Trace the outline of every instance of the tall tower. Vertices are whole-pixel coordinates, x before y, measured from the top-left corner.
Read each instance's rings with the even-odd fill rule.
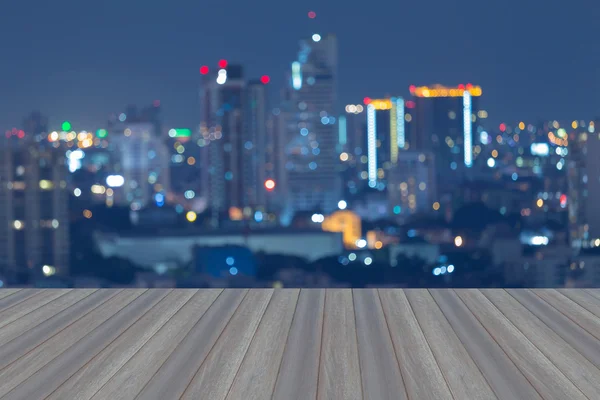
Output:
[[[301,41],[297,60],[292,63],[291,70],[289,104],[288,143],[286,147],[288,184],[288,207],[291,212],[321,208],[326,213],[334,211],[341,196],[341,181],[338,169],[338,157],[336,149],[339,135],[335,110],[337,77],[337,38],[333,35],[325,35],[313,34],[311,38]]]
[[[37,141],[47,133],[36,128],[46,129],[38,125],[34,130],[32,124],[25,123],[26,130],[18,131],[18,135],[8,135],[0,145],[0,274],[6,274],[8,278],[18,281],[32,277],[56,275],[69,276],[69,231],[67,177],[67,169],[63,152],[50,146],[46,140]]]
[[[203,195],[211,212],[211,223],[214,227],[218,227],[221,216],[229,211],[231,207],[239,208],[243,207],[244,197],[243,186],[244,125],[243,110],[245,83],[243,77],[243,68],[239,65],[229,65],[226,60],[219,60],[218,69],[214,72],[210,71],[208,67],[202,67],[203,80],[200,94],[202,111],[201,133],[205,141],[205,145],[202,153],[202,165]]]

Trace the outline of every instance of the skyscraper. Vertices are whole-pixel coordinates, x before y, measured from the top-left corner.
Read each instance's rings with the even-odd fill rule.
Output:
[[[428,150],[434,153],[440,192],[446,192],[466,178],[473,162],[474,133],[477,132],[476,124],[479,107],[479,101],[482,91],[480,87],[469,84],[465,85],[460,84],[456,87],[446,87],[439,85],[428,87],[419,87],[411,86],[410,91],[414,98],[416,104],[413,117],[413,129],[411,149],[422,151]]]
[[[335,117],[337,73],[337,39],[334,35],[321,36],[315,33],[311,38],[301,41],[297,60],[293,62],[291,68],[289,113],[291,118],[288,124],[288,144],[286,148],[288,179],[288,205],[290,212],[320,208],[327,213],[335,210],[341,195],[341,181],[339,173],[339,157],[336,151],[338,136],[337,118]]]
[[[69,199],[66,180],[67,171],[65,153],[48,145],[47,141],[37,141],[40,132],[27,130],[21,138],[14,137],[6,138],[0,146],[0,272],[18,281],[32,277],[48,276],[56,274],[64,276],[69,275],[69,229],[68,206]]]
[[[121,113],[116,120],[112,120],[109,125],[111,146],[116,150],[118,162],[114,172],[124,178],[124,184],[120,187],[114,189],[116,203],[127,204],[131,205],[132,210],[138,210],[152,202],[163,204],[170,187],[169,160],[169,154],[166,144],[166,137],[161,137],[161,132],[156,130],[160,126],[157,121],[156,115],[147,109],[142,114],[138,114],[134,107],[129,107],[126,113]]]
[[[201,133],[206,143],[202,153],[203,194],[212,213],[211,222],[214,227],[218,226],[221,215],[228,212],[232,207],[239,208],[243,207],[244,197],[243,187],[244,179],[243,169],[244,141],[244,124],[243,111],[245,83],[243,77],[243,68],[239,65],[228,65],[227,60],[220,60],[218,72],[212,73],[208,67],[202,67],[203,80],[200,94],[202,111]]]

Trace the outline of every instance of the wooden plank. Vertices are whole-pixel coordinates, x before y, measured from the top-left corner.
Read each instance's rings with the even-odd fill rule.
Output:
[[[598,299],[600,299],[600,289],[585,289],[585,291],[589,293],[591,295]]]
[[[497,342],[511,359],[523,373],[544,399],[572,399],[586,399],[585,395],[534,345],[477,289],[456,290],[460,298]]]
[[[273,399],[280,400],[296,400],[315,399],[317,395],[317,387],[319,368],[319,363],[325,296],[325,289],[302,289],[299,298],[292,325],[289,334],[275,388]]]
[[[0,313],[0,328],[1,328],[38,309],[58,298],[68,293],[68,290],[47,290],[29,298],[1,312]]]
[[[532,291],[538,296],[558,310],[575,323],[597,339],[600,340],[600,320],[592,313],[561,293],[553,289],[536,289]]]
[[[359,356],[362,385],[365,399],[395,399],[399,400],[408,398],[388,327],[385,318],[377,289],[353,289],[353,296],[358,341]]]
[[[41,295],[46,290],[34,289],[24,289],[20,290],[13,294],[0,299],[0,312],[2,312],[17,304],[30,298],[31,297]]]
[[[12,289],[12,288],[10,289],[0,289],[0,299],[2,299],[9,296],[14,294],[23,289],[16,288]]]
[[[519,289],[519,290],[512,289],[507,292],[534,314],[551,329],[598,368],[600,368],[600,342],[577,324],[573,323],[570,319],[531,291]]]
[[[465,348],[442,312],[428,291],[420,289],[413,289],[404,291],[413,310],[417,320],[454,397],[458,399],[496,399],[494,393],[481,372]]]
[[[100,290],[77,303],[40,324],[33,329],[25,332],[23,334],[0,346],[0,370],[4,368],[42,343],[55,335],[85,315],[101,305],[117,294],[120,290]]]
[[[66,328],[51,337],[47,336],[47,340],[41,344],[32,342],[14,341],[10,343],[11,347],[16,344],[28,348],[33,349],[14,361],[0,357],[0,362],[6,365],[0,372],[0,397],[12,390],[54,359],[87,335],[93,330],[129,304],[145,292],[145,290],[126,290],[115,295],[102,305],[71,324]],[[38,341],[39,336],[34,336],[29,338]],[[13,348],[9,353],[16,354]],[[36,329],[31,332],[40,330]]]
[[[35,310],[6,326],[0,329],[0,346],[16,338],[30,330],[33,329],[54,316],[64,310],[95,292],[97,289],[81,289],[79,290],[71,290],[63,296],[60,297]]]
[[[95,400],[126,400],[135,398],[169,356],[173,352],[222,292],[222,289],[204,289],[198,291],[172,318],[169,322],[165,325],[120,369],[107,382],[91,399]]]
[[[324,314],[319,373],[317,392],[317,399],[343,399],[347,400],[363,398],[358,346],[352,292],[348,289],[327,289],[326,293]]]
[[[181,289],[171,292],[159,302],[104,349],[82,367],[50,395],[45,399],[89,399],[166,323],[170,323],[170,319],[188,302],[197,291],[197,289]]]
[[[480,290],[527,339],[540,351],[582,392],[589,398],[600,399],[600,371],[582,355],[573,348],[538,318],[504,290]]]
[[[242,301],[247,294],[248,290],[228,289],[218,298],[175,350],[168,358],[140,393],[137,399],[179,399],[210,351]]]
[[[172,290],[152,289],[147,291],[124,308],[118,311],[114,315],[88,334],[81,340],[72,345],[61,354],[43,367],[27,380],[16,387],[6,395],[6,400],[29,399],[45,399],[64,382],[81,368],[108,345],[135,323],[165,297]]]
[[[429,290],[432,296],[472,358],[485,377],[498,398],[504,400],[541,399],[539,394],[501,348],[480,323],[466,306],[458,297],[454,291],[443,289]]]
[[[227,397],[229,399],[268,399],[272,397],[278,373],[297,303],[300,291],[299,289],[280,289],[274,291],[272,298],[261,320],[257,330],[239,369]]]
[[[562,294],[569,298],[591,313],[600,318],[600,299],[597,298],[585,291],[580,289],[559,289],[558,291]]]
[[[181,397],[182,400],[204,398],[214,400],[225,399],[244,356],[254,336],[258,326],[273,295],[273,289],[253,289],[247,295],[221,335]]]
[[[400,366],[409,398],[420,399],[452,399],[452,395],[432,352],[426,340],[405,294],[401,289],[380,289],[379,291],[384,311]]]

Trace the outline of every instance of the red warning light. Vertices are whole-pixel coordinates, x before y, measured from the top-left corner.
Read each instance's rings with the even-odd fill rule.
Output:
[[[311,20],[312,19],[316,18],[316,12],[312,11],[308,12],[308,16]]]
[[[219,68],[223,68],[222,69],[226,68],[228,64],[227,60],[221,59],[218,63]]]
[[[406,101],[405,106],[410,109],[415,108],[415,103],[416,102],[408,100],[410,101]]]
[[[473,86],[471,83],[469,83],[466,85],[466,89],[468,90],[471,90]]]
[[[200,72],[203,76],[204,75],[208,74],[209,70],[209,67],[205,65],[201,67],[200,68]]]
[[[463,90],[465,89],[465,85],[463,84],[459,84],[458,87],[458,89]]]
[[[367,105],[371,103],[371,99],[369,97],[365,97],[363,100],[363,102],[366,106]]]
[[[265,187],[268,191],[272,191],[274,189],[276,185],[274,180],[270,179],[269,179],[265,181]]]
[[[267,75],[263,75],[260,79],[262,83],[266,85],[267,84],[270,82],[270,77]]]

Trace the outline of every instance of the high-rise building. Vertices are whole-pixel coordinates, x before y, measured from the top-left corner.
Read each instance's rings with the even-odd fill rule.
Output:
[[[163,204],[170,189],[169,154],[165,139],[157,132],[155,123],[131,119],[122,118],[122,121],[111,124],[110,128],[111,145],[116,150],[118,161],[114,168],[114,176],[122,177],[112,190],[114,194],[114,204],[129,204],[134,212],[151,203]]]
[[[302,210],[321,209],[327,213],[334,211],[341,196],[341,184],[339,162],[339,154],[337,148],[339,135],[336,115],[337,38],[332,35],[321,36],[315,33],[310,39],[300,41],[300,49],[297,60],[293,62],[290,82],[289,111],[291,118],[288,124],[288,144],[286,148],[287,159],[286,168],[288,172],[288,209],[293,212]]]
[[[411,150],[401,152],[397,162],[389,171],[387,182],[388,203],[389,207],[390,215],[403,216],[418,213],[429,213],[432,209],[437,210],[441,206],[437,203],[437,192],[435,174],[435,160],[433,155],[429,152],[422,152]]]
[[[242,163],[243,185],[244,189],[242,199],[242,206],[254,208],[266,208],[268,191],[264,186],[268,175],[272,175],[274,165],[267,161],[268,144],[267,125],[267,92],[266,85],[268,78],[264,77],[260,80],[250,80],[247,84],[245,95],[244,114],[245,124],[243,135],[243,156]]]
[[[368,164],[367,173],[369,186],[375,188],[379,182],[382,189],[385,184],[386,171],[390,169],[397,164],[399,152],[407,148],[405,124],[405,104],[404,99],[400,98],[380,99],[365,99],[367,119],[367,152]]]
[[[63,276],[69,275],[69,231],[67,177],[66,159],[63,152],[50,146],[46,140],[38,141],[39,132],[27,130],[22,137],[7,137],[0,145],[0,273],[17,282],[32,278],[57,274]]]
[[[569,138],[568,169],[569,194],[565,199],[568,206],[570,227],[570,239],[573,247],[600,247],[600,216],[596,202],[600,195],[600,157],[600,138],[596,130],[596,122],[588,125],[586,130],[575,133]]]
[[[411,86],[410,91],[416,104],[412,115],[413,125],[411,149],[423,151],[428,150],[434,152],[440,192],[446,192],[468,177],[468,172],[473,163],[473,150],[479,107],[479,101],[482,91],[480,87],[469,84],[465,85],[460,84],[456,87],[446,87],[439,85],[419,87]]]
[[[239,65],[228,65],[227,60],[221,60],[216,73],[211,72],[208,67],[202,67],[203,80],[200,93],[202,113],[201,133],[205,141],[205,146],[202,153],[203,195],[212,213],[211,222],[213,226],[218,226],[221,215],[228,213],[231,208],[242,208],[244,200],[244,176],[243,172],[244,138],[244,124],[243,111],[245,88],[245,82],[243,78],[243,68]]]

